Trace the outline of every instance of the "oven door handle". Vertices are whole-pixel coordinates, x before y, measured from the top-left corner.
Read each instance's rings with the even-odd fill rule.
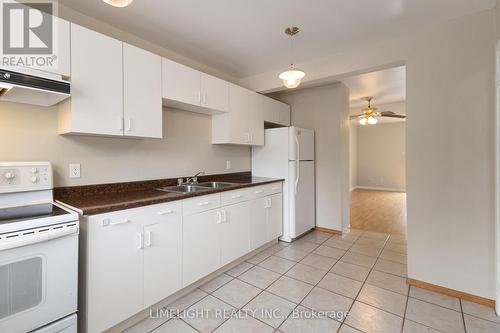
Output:
[[[28,234],[30,235],[23,234],[19,236],[8,239],[0,240],[0,251],[5,250],[11,249],[43,242],[73,234],[78,233],[78,229],[79,229],[77,225],[73,225],[57,229],[55,228],[45,231],[37,231],[33,234]]]

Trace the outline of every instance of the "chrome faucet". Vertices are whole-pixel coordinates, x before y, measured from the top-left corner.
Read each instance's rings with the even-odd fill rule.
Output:
[[[203,171],[201,171],[195,174],[195,175],[191,177],[187,177],[185,183],[183,178],[178,178],[178,185],[187,184],[195,184],[198,182],[197,177],[201,175],[203,175],[206,173]]]

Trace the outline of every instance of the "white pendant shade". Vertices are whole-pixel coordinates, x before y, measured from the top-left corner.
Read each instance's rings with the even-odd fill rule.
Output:
[[[295,88],[299,86],[303,77],[305,76],[305,73],[301,70],[297,69],[293,67],[291,67],[286,71],[282,72],[279,76],[286,88]]]
[[[106,3],[112,6],[117,7],[125,7],[129,5],[134,1],[132,0],[102,0]]]

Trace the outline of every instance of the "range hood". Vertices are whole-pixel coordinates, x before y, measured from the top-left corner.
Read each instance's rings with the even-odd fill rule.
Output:
[[[17,71],[7,70],[0,68],[0,101],[6,101],[43,106],[52,106],[62,101],[70,96],[70,83],[62,79],[62,77],[53,74],[43,73],[39,73],[38,71],[25,69]]]

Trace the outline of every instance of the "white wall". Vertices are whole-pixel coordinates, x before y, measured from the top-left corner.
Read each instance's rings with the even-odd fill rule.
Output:
[[[357,126],[350,120],[349,135],[349,185],[351,191],[357,186]]]
[[[291,106],[291,121],[293,126],[315,129],[316,192],[316,226],[338,230],[342,230],[343,224],[349,222],[349,168],[348,127],[349,95],[348,88],[341,83],[337,83],[319,87],[289,91],[273,95]],[[346,145],[340,145],[342,141]]]
[[[55,175],[55,186],[67,186],[177,177],[191,175],[201,170],[211,173],[237,172],[250,170],[250,149],[246,147],[211,145],[211,116],[164,108],[163,117],[163,139],[133,139],[81,136],[63,136],[57,134],[58,113],[55,107],[50,108],[36,107],[20,104],[0,102],[0,161],[48,160],[53,163]],[[82,163],[82,177],[78,179],[69,179],[68,174],[68,163]],[[232,170],[225,170],[226,160],[231,160]]]
[[[355,126],[357,135],[355,152],[356,156],[356,182],[356,186],[360,187],[377,188],[381,189],[405,191],[406,187],[405,174],[406,167],[405,158],[405,122],[395,122],[393,123],[379,123],[373,126],[363,126],[359,125]]]
[[[495,153],[494,108],[496,21],[496,12],[492,10],[453,20],[387,41],[344,51],[330,57],[296,65],[306,71],[305,84],[315,84],[365,71],[405,64],[407,69],[407,148],[407,187],[408,263],[409,277],[446,287],[493,299],[495,294],[494,207],[494,159]],[[244,85],[259,91],[277,89],[281,85],[274,71],[241,80]]]

